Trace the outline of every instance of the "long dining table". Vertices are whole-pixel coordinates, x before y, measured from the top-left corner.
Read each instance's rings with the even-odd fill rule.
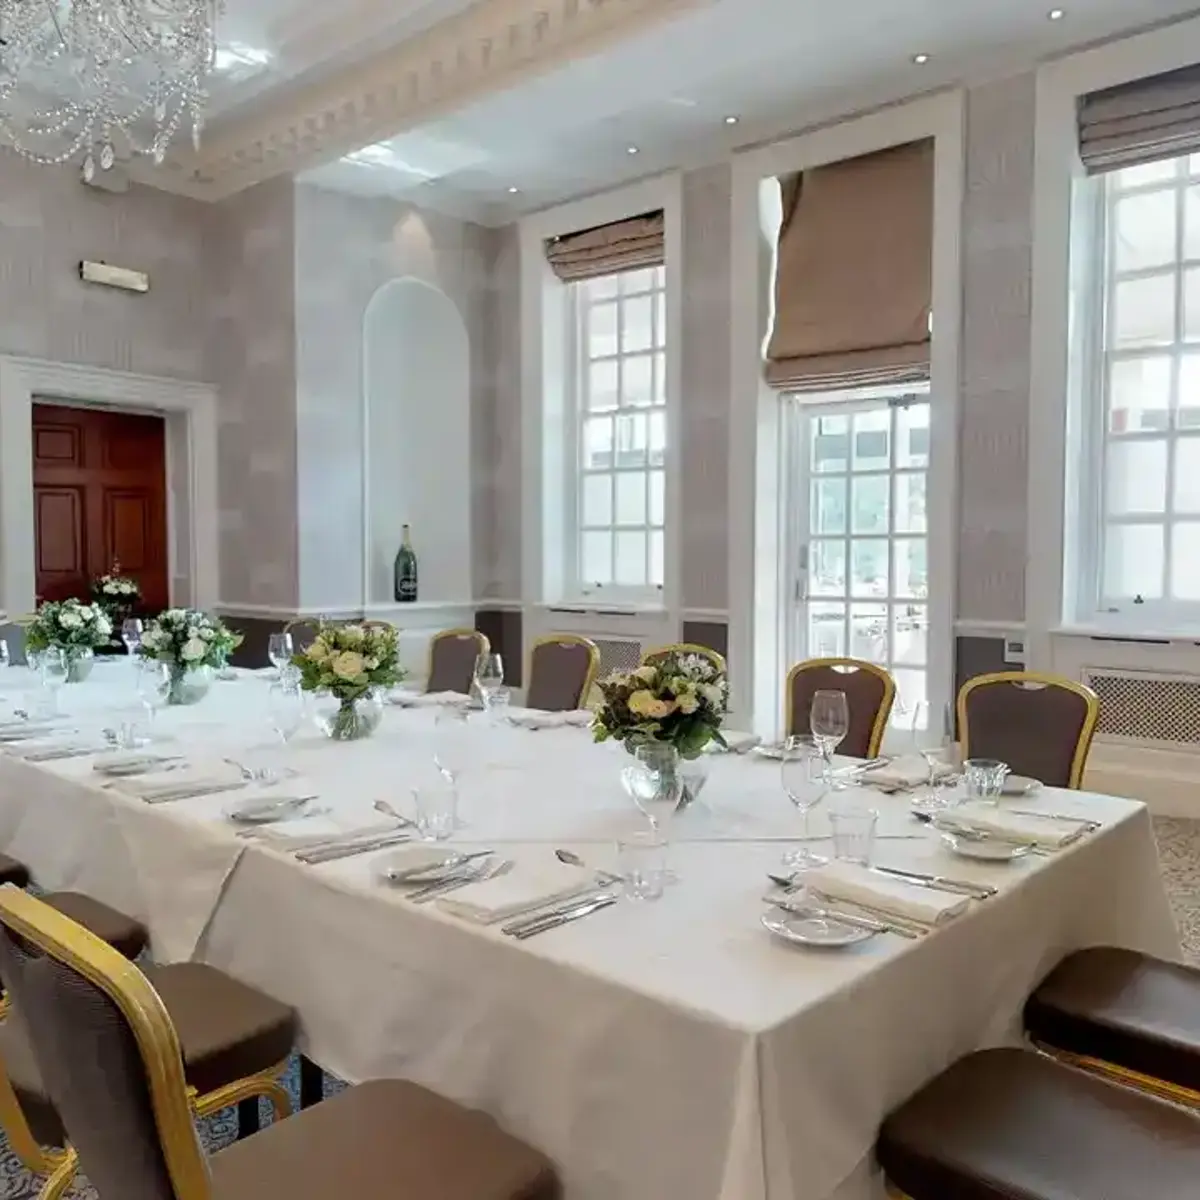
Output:
[[[1019,1040],[1024,998],[1051,967],[1074,948],[1110,943],[1177,958],[1180,947],[1161,878],[1149,814],[1140,802],[1044,788],[1021,806],[1094,819],[1099,829],[1058,852],[998,865],[958,859],[910,811],[910,797],[856,789],[844,794],[880,811],[877,862],[995,885],[998,894],[916,940],[885,933],[843,950],[816,950],[783,943],[761,926],[768,875],[801,834],[801,818],[782,790],[779,764],[753,755],[712,756],[701,798],[673,820],[670,864],[676,878],[659,902],[623,902],[523,942],[410,899],[378,876],[388,848],[313,866],[301,862],[277,839],[243,837],[225,814],[235,791],[149,804],[96,771],[94,756],[25,762],[19,744],[0,747],[0,848],[28,863],[41,886],[82,890],[145,921],[159,961],[194,959],[214,965],[296,1007],[304,1053],[341,1079],[404,1076],[489,1113],[558,1162],[569,1200],[876,1200],[883,1192],[871,1150],[883,1116],[925,1082],[970,1050]],[[458,730],[460,827],[449,846],[497,851],[520,873],[567,848],[596,870],[614,867],[614,841],[645,823],[621,787],[624,752],[579,728],[519,729],[475,716]],[[154,720],[156,749],[182,755],[198,770],[237,773],[228,763],[272,754],[296,773],[285,785],[315,795],[316,814],[287,822],[283,833],[334,833],[384,823],[376,799],[410,812],[412,789],[433,781],[433,749],[445,732],[432,710],[389,708],[373,738],[348,744],[329,741],[312,728],[270,753],[269,683],[262,672],[216,683],[201,704],[161,711]],[[63,687],[59,700],[71,738],[94,740],[139,707],[131,663],[98,663],[89,681]],[[26,698],[27,672],[12,668],[0,682],[0,721]],[[811,836],[828,847],[822,805],[812,815]]]

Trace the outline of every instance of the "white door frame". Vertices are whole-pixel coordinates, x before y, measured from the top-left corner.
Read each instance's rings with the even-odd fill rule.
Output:
[[[166,425],[168,581],[171,603],[211,609],[219,602],[219,564],[217,458],[217,394],[212,385],[10,355],[0,355],[0,613],[29,613],[35,605],[36,579],[32,457],[32,407],[36,400],[162,414]]]

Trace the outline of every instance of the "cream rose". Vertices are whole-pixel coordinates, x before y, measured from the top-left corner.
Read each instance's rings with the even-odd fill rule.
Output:
[[[679,711],[686,715],[694,713],[700,704],[697,697],[693,692],[686,692],[679,696],[676,701]]]
[[[354,680],[363,674],[364,666],[363,656],[353,651],[343,651],[334,658],[329,665],[334,675],[344,680]]]
[[[311,661],[317,664],[325,662],[329,656],[328,649],[322,639],[318,638],[311,643],[304,652],[306,657]]]
[[[627,703],[630,710],[634,715],[655,719],[660,719],[669,715],[674,711],[676,706],[674,701],[657,699],[651,692],[645,689],[641,689],[631,694]]]
[[[204,658],[208,651],[206,644],[198,638],[190,638],[185,643],[180,652],[181,659],[186,662],[195,662]]]
[[[634,678],[643,682],[650,683],[654,682],[657,676],[657,669],[651,665],[643,665],[635,670],[633,673]]]

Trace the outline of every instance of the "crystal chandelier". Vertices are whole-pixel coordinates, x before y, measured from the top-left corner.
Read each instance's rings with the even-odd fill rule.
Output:
[[[0,0],[0,136],[26,158],[45,164],[60,164],[82,153],[84,178],[112,167],[119,153],[148,154],[159,164],[183,122],[190,123],[194,145],[198,146],[207,96],[206,83],[215,58],[215,24],[225,0]]]

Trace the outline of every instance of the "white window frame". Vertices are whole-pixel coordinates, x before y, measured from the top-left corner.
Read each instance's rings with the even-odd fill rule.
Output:
[[[661,605],[665,581],[665,496],[666,464],[673,433],[667,410],[667,343],[666,316],[667,273],[665,266],[659,266],[649,288],[627,293],[632,283],[644,279],[643,271],[622,272],[609,276],[617,292],[611,300],[589,300],[588,281],[568,284],[564,309],[567,342],[566,361],[570,390],[564,426],[567,451],[563,454],[565,519],[563,525],[563,598],[568,601]],[[642,534],[645,538],[646,581],[639,584],[592,580],[584,577],[584,540],[588,533],[606,533],[610,538],[610,565],[616,574],[616,538],[622,533]],[[588,345],[588,311],[596,304],[615,303],[617,315],[617,348],[613,354],[591,356]],[[646,457],[643,465],[621,466],[617,464],[619,417],[628,413],[646,418]],[[607,468],[592,468],[587,463],[585,428],[588,417],[610,417],[613,422],[613,461]],[[640,523],[619,523],[617,517],[617,476],[641,474],[645,491],[644,520]],[[624,345],[625,307],[628,300],[649,298],[651,303],[651,341],[648,347],[631,350]],[[617,407],[609,410],[592,410],[590,391],[591,365],[602,362],[617,366]],[[649,358],[651,369],[651,396],[654,403],[635,406],[625,401],[625,363],[630,358]],[[611,478],[609,522],[586,525],[584,489],[588,476]],[[662,521],[652,521],[650,498],[651,472],[663,472]],[[661,462],[652,462],[651,418],[661,415],[666,434]],[[662,577],[656,583],[652,577],[651,541],[656,532],[662,540]]]

